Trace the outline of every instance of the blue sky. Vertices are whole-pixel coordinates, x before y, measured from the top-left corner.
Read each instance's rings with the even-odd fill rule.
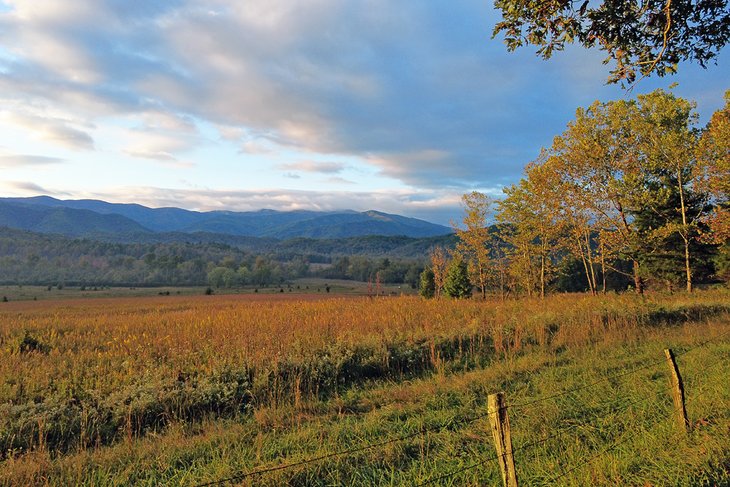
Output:
[[[460,195],[473,189],[499,195],[502,187],[518,180],[525,165],[562,130],[578,108],[594,101],[629,97],[677,82],[675,93],[697,101],[702,122],[721,106],[723,94],[730,86],[730,57],[725,48],[717,66],[682,65],[677,76],[642,80],[629,95],[618,86],[605,86],[609,68],[601,63],[603,53],[572,47],[548,61],[539,60],[530,47],[508,54],[500,39],[490,39],[498,16],[490,1],[350,0],[178,0],[133,2],[122,0],[0,0],[0,196],[49,195],[61,198],[92,198],[203,210],[375,209],[446,223],[461,218]]]

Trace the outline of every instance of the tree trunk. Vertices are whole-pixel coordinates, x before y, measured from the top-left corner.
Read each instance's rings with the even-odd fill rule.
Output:
[[[584,266],[585,274],[589,285],[589,289],[592,295],[595,295],[595,291],[593,287],[587,262],[580,239],[576,234],[576,242],[580,251],[581,259]]]
[[[501,301],[504,301],[505,297],[505,279],[506,281],[505,274],[504,263],[500,261],[499,267],[500,277],[500,295]]]
[[[589,230],[584,230],[584,235],[586,243],[586,249],[587,253],[590,272],[590,278],[592,282],[593,295],[597,295],[597,285],[595,273],[594,264],[592,258],[592,251],[590,245],[590,241]]]
[[[528,251],[524,251],[525,264],[527,265],[526,284],[526,288],[528,295],[528,297],[532,297],[533,291],[534,279],[533,270],[532,259]]]
[[[543,298],[545,297],[545,257],[543,254],[541,257],[540,285],[540,297]]]
[[[685,258],[686,284],[686,291],[692,293],[692,277],[690,261],[689,238],[689,230],[686,215],[686,210],[684,198],[684,191],[681,170],[678,166],[677,172],[678,180],[678,187],[680,196],[682,224],[683,225],[682,236],[684,242]]]
[[[480,278],[481,284],[482,298],[485,302],[487,298],[486,294],[487,282],[487,276],[486,271],[483,267],[480,271]]]
[[[601,268],[602,280],[602,293],[606,295],[607,287],[606,271],[605,260],[605,249],[603,240],[599,233],[600,251]]]
[[[636,294],[643,294],[643,280],[640,275],[639,268],[639,263],[637,260],[633,260],[633,271],[635,287]]]
[[[692,276],[690,262],[689,238],[683,238],[684,242],[685,254],[685,260],[686,282],[686,289],[690,294],[693,290]]]

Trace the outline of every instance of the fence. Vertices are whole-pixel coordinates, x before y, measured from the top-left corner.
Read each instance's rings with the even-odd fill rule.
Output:
[[[598,380],[584,385],[520,403],[509,404],[505,394],[501,392],[489,395],[487,411],[464,419],[451,421],[443,424],[421,429],[412,433],[348,449],[338,451],[290,463],[283,463],[275,466],[256,469],[206,483],[199,484],[195,487],[207,487],[238,482],[278,471],[291,469],[333,458],[350,456],[362,452],[376,449],[431,433],[466,425],[489,418],[495,449],[494,454],[463,467],[432,477],[418,486],[432,485],[492,462],[498,462],[504,487],[518,487],[519,472],[514,453],[528,450],[554,439],[568,434],[583,425],[578,424],[513,449],[509,419],[509,412],[515,413],[536,407],[538,404],[580,391],[593,388],[605,382],[611,382],[663,364],[669,368],[669,392],[675,405],[672,409],[673,417],[669,419],[677,423],[676,436],[687,434],[691,429],[691,423],[687,415],[685,404],[685,392],[681,374],[676,358],[712,343],[730,338],[730,332],[715,339],[707,340],[680,352],[664,349],[664,357],[641,364],[625,372],[605,376]],[[636,436],[647,432],[651,428],[644,428],[618,438],[606,447],[570,467],[564,469],[545,482],[548,486],[553,484],[583,466],[595,461]],[[642,398],[624,404],[610,412],[621,412],[646,399]],[[706,367],[706,371],[723,362],[723,358],[719,358]],[[654,425],[667,419],[661,417]]]

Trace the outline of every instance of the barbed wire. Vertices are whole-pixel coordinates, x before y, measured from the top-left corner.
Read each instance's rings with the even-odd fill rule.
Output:
[[[460,473],[479,467],[506,455],[507,454],[498,454],[465,467],[460,468],[451,472],[435,477],[417,485],[420,487],[425,485],[429,485],[437,481],[452,477]],[[563,430],[536,441],[529,443],[513,449],[513,454],[519,451],[528,449],[548,441],[561,435],[567,432]],[[577,425],[570,428],[573,429],[577,427]]]
[[[520,403],[507,405],[506,408],[511,409],[524,409],[535,404],[550,400],[579,391],[592,388],[602,383],[631,375],[658,365],[665,362],[665,358],[660,361],[658,360],[633,369],[629,371],[604,377],[596,381],[563,391],[539,398]]]
[[[510,409],[523,409],[535,404],[553,399],[569,394],[583,390],[592,388],[602,383],[625,377],[661,364],[666,363],[666,358],[662,358],[634,368],[628,371],[616,374],[605,376],[600,379],[593,382],[563,391],[539,398],[520,403],[507,405],[503,408]],[[675,352],[674,353],[675,358],[684,355],[697,349],[701,348],[710,343],[717,341],[717,337],[713,337],[689,348]],[[730,332],[721,334],[719,338],[722,339],[730,337]]]
[[[583,458],[581,462],[553,477],[548,481],[547,485],[554,485],[557,481],[582,467],[591,463],[602,456],[641,434],[646,434],[651,429],[648,427],[644,427],[639,431],[635,432],[632,434],[627,434],[617,439],[607,447],[592,455]],[[652,428],[661,422],[665,418],[660,418],[659,420],[655,421],[650,425]],[[674,433],[671,437],[679,436],[684,434],[683,430]]]
[[[505,456],[505,454],[500,455],[498,454],[483,460],[442,475],[437,476],[417,485],[419,487],[432,484],[438,481],[453,477],[461,473],[474,469]],[[572,431],[578,428],[584,424],[573,424],[552,434],[535,441],[524,444],[512,450],[513,455],[518,452],[528,450],[558,437],[563,436]],[[612,413],[622,411],[627,409],[633,405],[645,401],[645,398],[641,398],[626,404],[622,404],[620,408],[610,411]]]
[[[266,468],[252,470],[214,481],[198,484],[194,487],[207,487],[224,484],[277,471],[298,467],[332,458],[350,455],[404,441],[432,432],[442,431],[448,428],[460,425],[467,425],[496,413],[496,411],[478,414],[459,420],[454,419],[442,424],[419,429],[418,431],[386,440],[326,454],[294,462],[282,464]],[[666,358],[650,362],[626,372],[606,376],[596,381],[564,391],[521,403],[504,406],[500,409],[524,409],[535,404],[554,399],[558,397],[594,387],[602,383],[631,375],[666,362]],[[501,455],[496,455],[437,477],[428,480],[418,485],[428,485],[478,467],[499,459]],[[552,481],[558,480],[583,465],[587,464],[636,435],[630,435],[628,438],[615,442],[598,454],[591,457],[586,461],[564,472]],[[513,453],[529,449],[559,436],[582,425],[578,424],[531,443],[526,444],[514,449]],[[683,355],[716,341],[719,337],[713,337],[696,345],[674,353],[675,357]],[[642,398],[624,405],[623,410],[646,399]],[[722,362],[722,358],[709,365],[705,370]],[[729,332],[721,335],[720,340],[730,336]]]
[[[728,332],[723,333],[718,336],[715,336],[708,339],[686,349],[681,351],[675,352],[675,356],[679,356],[684,355],[692,351],[703,347],[708,344],[730,338],[730,331],[726,331]]]
[[[271,467],[249,471],[234,475],[229,477],[206,483],[198,484],[194,487],[206,487],[223,484],[245,479],[254,476],[305,465],[336,457],[345,456],[403,441],[433,432],[439,432],[451,427],[467,425],[475,422],[488,416],[490,413],[483,413],[459,420],[453,419],[445,423],[428,427],[421,428],[417,431],[389,439],[352,448],[329,453],[303,460],[286,464],[282,464]]]
[[[552,485],[562,478],[573,472],[581,467],[586,465],[592,462],[621,445],[634,438],[640,434],[648,434],[650,427],[643,427],[640,431],[623,437],[616,440],[612,444],[595,454],[588,457],[584,457],[583,461],[564,471],[549,480],[548,484]],[[702,371],[704,376],[709,369],[725,361],[723,357],[713,361],[709,366],[705,366]],[[682,354],[687,353],[704,345],[710,342],[709,340],[688,350],[683,351]],[[676,431],[670,438],[683,435],[687,432],[684,431]],[[665,418],[661,417],[652,423],[651,427],[657,425]],[[682,408],[672,404],[670,409],[676,412]],[[635,403],[639,402],[643,402],[643,398],[633,402]]]

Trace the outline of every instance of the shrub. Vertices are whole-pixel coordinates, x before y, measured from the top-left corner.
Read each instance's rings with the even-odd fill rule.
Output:
[[[18,353],[25,354],[35,352],[46,354],[50,352],[50,346],[41,342],[27,331],[23,337],[18,346]]]

